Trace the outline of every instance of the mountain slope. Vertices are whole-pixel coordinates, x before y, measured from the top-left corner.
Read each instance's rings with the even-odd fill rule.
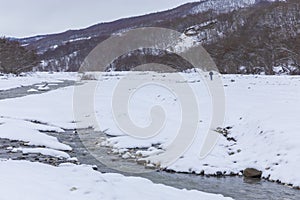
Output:
[[[276,72],[283,72],[291,74],[300,74],[300,35],[300,3],[298,0],[276,1],[271,0],[267,1],[259,0],[203,0],[199,2],[189,3],[174,9],[166,11],[142,16],[123,19],[108,23],[101,23],[82,30],[71,30],[64,33],[21,39],[20,42],[28,48],[34,48],[38,50],[42,63],[39,67],[40,70],[76,71],[87,54],[99,43],[114,34],[138,27],[161,27],[173,29],[181,32],[189,37],[192,37],[195,42],[200,42],[212,56],[216,63],[222,73],[263,73],[272,74]],[[129,68],[120,64],[115,69]]]

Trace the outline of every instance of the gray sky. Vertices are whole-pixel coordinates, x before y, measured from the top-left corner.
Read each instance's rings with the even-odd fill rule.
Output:
[[[84,28],[97,23],[110,21],[125,17],[134,16],[169,9],[188,2],[192,2],[197,0],[0,0],[0,36],[21,37],[26,37],[35,35],[60,32],[72,29]]]

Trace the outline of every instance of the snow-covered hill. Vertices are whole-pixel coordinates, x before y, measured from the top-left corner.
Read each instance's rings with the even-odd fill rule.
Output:
[[[196,42],[200,42],[211,55],[222,73],[264,73],[271,74],[275,73],[300,74],[300,57],[298,53],[300,49],[299,45],[300,37],[300,2],[295,0],[203,0],[196,2],[186,4],[174,9],[162,12],[136,17],[118,20],[110,23],[101,23],[82,30],[71,30],[59,34],[40,36],[18,40],[27,48],[37,49],[42,63],[38,68],[39,70],[60,71],[74,71],[78,70],[83,60],[94,47],[112,35],[135,28],[142,27],[162,27],[176,30],[182,33],[186,33]]]

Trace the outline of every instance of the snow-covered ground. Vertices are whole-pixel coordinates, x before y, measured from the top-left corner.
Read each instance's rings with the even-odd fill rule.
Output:
[[[227,75],[223,76],[223,80],[226,99],[226,115],[223,127],[227,127],[227,137],[221,136],[212,152],[203,159],[199,159],[199,154],[203,141],[203,134],[207,131],[211,116],[211,103],[208,93],[197,74],[183,74],[194,91],[198,99],[199,113],[200,118],[198,126],[199,133],[190,148],[173,164],[161,167],[181,172],[192,172],[210,174],[215,174],[219,172],[226,174],[234,173],[239,174],[241,170],[252,167],[263,171],[263,176],[272,180],[276,180],[296,186],[300,186],[300,175],[295,172],[300,162],[300,125],[298,121],[300,114],[300,108],[298,104],[300,100],[300,76],[253,76]],[[97,89],[95,107],[100,128],[110,135],[117,136],[110,139],[105,144],[121,152],[125,157],[129,156],[126,149],[139,147],[144,149],[131,156],[139,157],[139,153],[146,157],[160,153],[168,147],[175,137],[180,127],[181,119],[180,101],[173,94],[161,87],[149,86],[141,88],[131,96],[129,103],[129,111],[132,121],[143,128],[151,122],[150,114],[150,108],[158,104],[164,107],[167,119],[163,129],[158,136],[147,139],[137,139],[123,133],[116,124],[111,109],[111,101],[115,86],[124,74],[118,76],[107,76],[103,78]],[[169,79],[167,74],[164,79]],[[229,141],[230,137],[235,139]]]
[[[198,75],[193,73],[183,75],[195,93],[200,110],[198,128],[199,133],[191,146],[180,159],[170,165],[162,167],[182,172],[192,172],[210,174],[221,172],[226,174],[237,173],[248,167],[253,167],[263,171],[263,176],[296,186],[300,186],[300,177],[297,171],[300,160],[300,137],[299,133],[300,127],[299,121],[300,113],[300,76],[252,76],[226,75],[222,77],[226,98],[226,117],[223,127],[227,127],[228,137],[234,138],[237,142],[229,141],[221,135],[213,151],[201,161],[198,157],[203,141],[203,135],[207,130],[211,117],[211,103],[209,94]],[[158,104],[164,107],[167,119],[160,134],[146,140],[133,138],[123,133],[116,124],[111,109],[111,100],[114,89],[120,79],[124,78],[124,73],[117,73],[113,74],[107,74],[100,79],[95,94],[95,107],[99,128],[108,134],[116,136],[107,140],[106,144],[128,156],[127,149],[137,147],[144,148],[137,153],[147,159],[147,156],[163,152],[176,136],[177,130],[180,126],[181,118],[180,101],[173,93],[160,86],[146,86],[137,91],[131,98],[129,105],[130,116],[137,125],[144,126],[148,125],[151,120],[149,116],[149,109],[154,105]],[[75,128],[78,124],[81,128],[95,125],[90,113],[85,113],[85,117],[90,120],[91,124],[74,123],[78,120],[73,116],[74,87],[66,87],[54,91],[12,99],[0,100],[1,112],[0,117],[0,137],[12,139],[18,139],[38,145],[57,150],[67,150],[68,148],[54,139],[43,134],[38,130],[54,130],[63,134],[63,129]],[[65,177],[73,176],[74,179],[62,183],[72,188],[77,177],[71,174],[73,169],[81,171],[82,167],[54,168],[48,166],[19,162],[1,162],[1,177],[4,167],[24,165],[24,170],[48,168],[58,173],[66,173]],[[172,82],[168,74],[156,74],[154,78],[160,78]],[[84,87],[88,84],[94,84],[98,81],[85,81],[84,85],[78,87]],[[46,125],[41,126],[36,124],[34,120],[41,122]],[[81,190],[75,189],[79,196],[83,194]],[[185,82],[174,81],[174,84],[184,84]],[[53,182],[51,177],[42,177]],[[36,136],[43,139],[36,141]],[[93,190],[94,182],[90,182]],[[96,177],[104,176],[99,173]],[[84,186],[79,186],[75,188],[84,188]],[[9,135],[7,130],[11,130]]]
[[[184,199],[195,200],[220,200],[231,199],[218,195],[210,194],[197,191],[193,191],[181,190],[166,186],[153,183],[147,179],[132,177],[127,177],[117,174],[104,174],[94,171],[90,166],[67,164],[62,164],[58,167],[43,164],[24,161],[0,161],[0,175],[1,181],[0,186],[1,200],[52,200],[132,200],[136,199],[155,200],[159,199],[168,200],[180,200]]]
[[[124,200],[129,199],[181,199],[185,198],[192,199],[214,199],[218,200],[229,199],[219,195],[211,194],[198,191],[181,190],[159,184],[155,184],[148,180],[142,178],[126,177],[119,174],[103,174],[93,170],[91,166],[70,164],[66,163],[56,167],[44,164],[25,161],[14,161],[4,159],[0,161],[0,186],[1,200],[54,199],[62,200],[69,199],[98,199],[105,200],[120,199]],[[46,155],[66,159],[72,161],[77,158],[71,158],[67,152],[73,149],[69,146],[61,143],[54,137],[43,133],[47,130],[64,134],[64,129],[72,129],[77,127],[73,114],[73,87],[67,87],[45,93],[10,99],[1,100],[0,103],[1,112],[0,117],[0,138],[23,141],[24,146],[28,145],[29,147],[23,147],[15,148],[12,146],[5,148],[12,152],[22,152],[26,154],[30,153]],[[10,85],[1,85],[2,89],[9,89],[17,87],[21,84],[32,84],[42,82],[53,82],[59,80],[76,80],[74,74],[64,74],[56,74],[51,78],[48,79],[47,75],[27,82],[25,77],[22,81],[19,77],[8,77]],[[32,74],[31,76],[35,77],[39,75]]]
[[[8,75],[4,75],[0,76],[0,90],[8,90],[8,89],[31,85],[43,82],[55,83],[59,83],[63,80],[76,80],[77,74],[78,73],[59,73],[37,72],[35,73],[27,73],[23,75],[25,76],[17,76],[10,74]]]

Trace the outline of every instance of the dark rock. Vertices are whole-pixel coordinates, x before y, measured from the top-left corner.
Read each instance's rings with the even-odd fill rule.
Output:
[[[92,169],[96,171],[98,170],[98,167],[95,165],[94,166],[93,164]]]
[[[243,175],[248,178],[261,178],[262,174],[262,171],[256,170],[258,169],[251,168],[247,168],[243,171]]]
[[[217,171],[216,174],[216,176],[222,176],[224,174],[220,171]]]
[[[229,176],[235,176],[239,174],[233,173],[235,172],[230,172]]]
[[[230,141],[237,142],[237,140],[235,138],[231,137],[227,137],[227,140]]]

